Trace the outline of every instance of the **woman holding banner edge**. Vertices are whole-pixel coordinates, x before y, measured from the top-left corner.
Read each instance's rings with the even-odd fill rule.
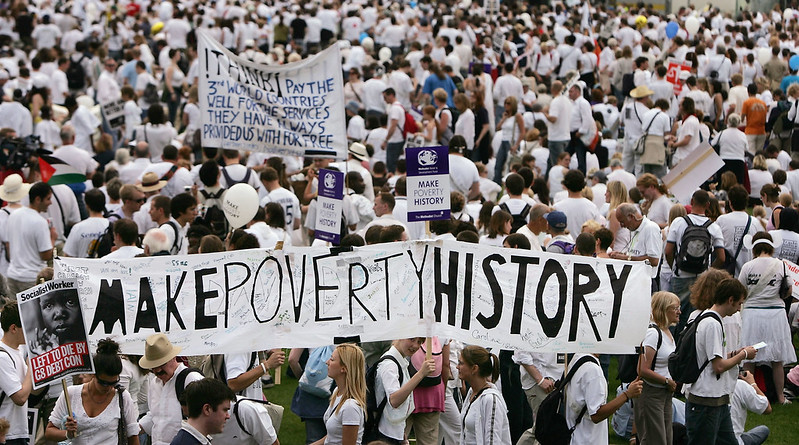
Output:
[[[99,341],[93,360],[95,365],[95,374],[93,379],[87,383],[68,387],[67,392],[60,395],[50,417],[45,434],[47,440],[56,441],[71,440],[73,445],[108,443],[139,445],[138,408],[128,392],[119,385],[119,376],[122,371],[122,363],[119,354],[119,344],[109,339]],[[70,397],[72,413],[68,410],[66,396]]]

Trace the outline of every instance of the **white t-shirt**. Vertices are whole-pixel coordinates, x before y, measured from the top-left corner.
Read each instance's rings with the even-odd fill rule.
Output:
[[[572,379],[566,387],[566,398],[567,402],[566,417],[567,424],[570,428],[575,425],[577,418],[583,407],[587,407],[585,414],[573,432],[571,444],[578,445],[588,444],[597,445],[608,445],[608,432],[607,419],[596,424],[590,420],[590,416],[596,413],[607,401],[607,382],[600,366],[595,362],[589,362],[583,364],[575,373]],[[573,363],[587,354],[577,354],[571,359]]]
[[[27,371],[27,367],[21,351],[10,347],[4,343],[0,341],[0,347],[9,354],[0,351],[0,390],[6,394],[6,400],[0,406],[0,418],[4,418],[9,421],[11,427],[5,439],[28,438],[27,423],[27,402],[21,406],[18,406],[10,400],[10,395],[20,391]]]
[[[696,334],[696,344],[697,366],[701,367],[706,360],[711,360],[717,357],[722,358],[726,357],[731,350],[726,345],[722,325],[714,317],[710,316],[702,320],[697,327]],[[735,382],[737,378],[737,367],[733,367],[720,375],[719,379],[713,370],[713,366],[709,363],[704,369],[694,384],[690,388],[690,393],[697,396],[706,397],[718,397],[731,394],[734,390]]]
[[[667,224],[670,210],[673,204],[671,200],[666,195],[662,195],[652,203],[646,216],[651,220],[658,224]]]
[[[567,198],[553,205],[555,209],[566,214],[567,220],[567,227],[571,234],[575,237],[581,233],[582,225],[589,220],[594,220],[600,223],[604,222],[604,218],[600,214],[593,202],[585,198]]]
[[[277,202],[283,207],[286,225],[286,230],[290,231],[293,230],[294,219],[301,216],[299,213],[300,209],[299,200],[295,194],[288,190],[282,187],[281,187],[267,193],[267,195],[261,201],[259,206],[264,207],[270,202]]]
[[[640,256],[645,255],[649,257],[659,259],[662,252],[662,235],[659,226],[644,216],[638,229],[630,231],[630,239],[627,249],[627,253],[631,256]],[[657,267],[651,267],[652,279],[657,275]]]
[[[724,239],[725,248],[734,255],[740,245],[740,251],[737,258],[736,265],[736,277],[743,265],[751,259],[751,250],[741,245],[743,237],[747,234],[753,235],[763,230],[762,226],[757,218],[750,217],[746,212],[740,211],[735,211],[722,215],[716,220],[716,224],[721,228]],[[748,231],[745,231],[748,219],[751,220]]]
[[[786,270],[784,265],[781,260],[770,257],[758,257],[744,264],[737,279],[750,291],[750,295],[746,299],[744,307],[748,308],[755,307],[762,307],[783,306],[779,294],[781,283]],[[751,290],[756,287],[763,290],[756,293],[751,293]],[[759,285],[761,279],[767,280],[764,286]],[[769,277],[763,275],[773,269]]]
[[[222,433],[213,436],[213,443],[222,444],[272,445],[277,439],[277,434],[264,404],[250,400],[245,400],[240,397],[235,406],[236,413],[231,405],[230,418],[226,423]],[[249,434],[242,432],[239,422],[243,425]]]
[[[392,355],[400,364],[399,371],[396,364],[389,359],[384,360],[378,365],[376,378],[375,389],[376,400],[380,403],[384,399],[400,389],[399,372],[403,374],[403,384],[408,382],[410,378],[407,368],[408,360],[393,346],[383,355]],[[390,403],[386,404],[385,409],[378,425],[379,431],[386,436],[399,440],[404,440],[405,421],[415,409],[412,392],[401,405],[395,408]]]
[[[249,364],[253,362],[251,353],[245,353],[243,354],[225,354],[224,357],[226,369],[226,375],[228,380],[233,379],[250,370],[259,363],[256,355],[253,367]],[[261,400],[263,399],[262,385],[260,379],[254,380],[256,381],[239,393],[243,396],[249,398]]]
[[[687,136],[691,136],[690,142],[686,145],[678,147],[675,152],[673,158],[673,165],[677,165],[682,160],[692,153],[700,144],[700,124],[698,120],[695,116],[688,116],[680,125],[677,130],[676,139],[678,141],[682,141]],[[705,140],[707,140],[703,137],[701,138]]]
[[[547,121],[550,141],[566,141],[570,140],[570,130],[572,110],[572,104],[568,97],[562,95],[553,99],[550,105],[549,114],[558,119],[554,123]]]
[[[71,257],[82,258],[88,258],[89,248],[98,241],[100,237],[108,228],[109,222],[106,218],[100,217],[91,217],[73,226],[64,246],[63,250],[65,254]]]
[[[25,206],[12,213],[7,220],[5,236],[9,244],[10,263],[7,274],[8,277],[19,281],[30,282],[35,281],[36,277],[40,270],[47,265],[40,257],[40,252],[53,250],[48,223],[39,213],[29,207]]]
[[[768,398],[764,395],[759,395],[755,389],[744,380],[738,379],[736,382],[735,389],[730,399],[730,414],[733,426],[733,430],[740,445],[745,445],[740,436],[745,432],[745,427],[748,410],[758,414],[763,414],[769,405]]]
[[[677,348],[673,338],[660,331],[661,341],[660,349],[658,346],[658,334],[659,328],[649,327],[646,332],[645,338],[643,342],[644,347],[650,347],[656,351],[655,364],[654,372],[665,377],[671,377],[668,368],[668,356]],[[656,387],[664,388],[667,385],[648,383],[646,383]]]
[[[448,157],[450,170],[449,175],[451,186],[451,190],[459,192],[468,198],[469,193],[472,186],[475,182],[479,182],[480,178],[474,162],[462,156],[450,154]]]
[[[402,134],[405,123],[405,117],[404,110],[400,104],[396,101],[389,107],[388,114],[389,127],[393,119],[397,121],[396,127],[387,142],[390,143],[404,142],[404,138]]]
[[[780,229],[769,232],[773,234],[777,233],[781,235],[783,240],[782,244],[775,249],[774,257],[788,260],[795,263],[799,260],[799,234],[789,230]]]
[[[342,445],[342,430],[344,425],[352,426],[357,424],[358,430],[356,445],[360,445],[363,434],[363,429],[365,421],[365,414],[364,410],[354,399],[350,398],[345,401],[338,411],[338,406],[342,404],[341,400],[342,396],[338,395],[335,399],[333,403],[329,405],[324,415],[324,418],[327,434],[325,441],[325,445]]]
[[[675,253],[674,265],[675,269],[677,265],[677,256],[679,252],[683,234],[687,226],[685,219],[681,217],[674,220],[671,225],[667,237],[667,242],[675,244]],[[708,227],[708,231],[711,236],[713,249],[724,247],[724,239],[720,227],[715,223],[711,223]],[[686,216],[696,225],[702,225],[709,219],[703,215],[690,214]],[[676,276],[683,278],[696,276],[696,274],[689,273],[681,270]]]

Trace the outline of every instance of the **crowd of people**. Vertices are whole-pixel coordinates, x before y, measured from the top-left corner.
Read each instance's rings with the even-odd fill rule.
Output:
[[[0,349],[0,436],[8,444],[28,443],[27,405],[40,407],[37,443],[68,441],[75,443],[278,443],[279,416],[263,400],[269,372],[286,361],[300,383],[289,409],[304,421],[308,444],[404,443],[412,435],[421,444],[535,443],[535,420],[543,398],[563,388],[572,444],[608,443],[608,417],[616,433],[636,443],[762,443],[770,433],[764,425],[745,432],[746,412],[769,413],[774,405],[790,404],[799,383],[792,332],[798,321],[785,261],[799,262],[799,158],[799,132],[793,131],[799,112],[799,12],[790,8],[730,13],[691,5],[667,15],[645,7],[571,2],[537,6],[522,2],[270,2],[232,1],[158,2],[85,0],[63,3],[19,0],[0,7],[0,157],[3,182],[0,188],[0,273],[4,303]],[[120,259],[300,245],[330,245],[315,238],[319,168],[346,173],[340,245],[352,247],[407,240],[449,240],[540,252],[646,262],[651,266],[651,323],[631,370],[613,399],[608,394],[610,357],[485,349],[450,339],[406,339],[377,343],[220,355],[224,377],[189,368],[164,333],[148,338],[142,356],[121,356],[114,341],[100,341],[93,357],[96,372],[66,389],[33,390],[25,355],[68,336],[58,323],[44,324],[39,339],[24,338],[15,295],[51,278],[53,256]],[[259,64],[280,65],[302,60],[333,44],[341,48],[348,147],[347,160],[274,155],[202,146],[197,30],[201,28],[233,53]],[[452,218],[424,224],[407,220],[406,146],[448,146]],[[724,162],[685,203],[673,196],[661,180],[671,169],[710,145]],[[260,209],[244,227],[230,227],[221,206],[224,193],[239,182],[249,184],[259,193]],[[666,364],[686,326],[694,326],[700,377],[693,383],[674,381]],[[121,100],[125,104],[122,123],[106,120],[97,106]],[[52,180],[54,159],[68,165],[82,180]],[[302,382],[305,369],[327,368],[326,387]],[[67,319],[74,302],[48,305],[48,318]],[[369,398],[384,408],[375,426],[366,425]],[[771,382],[767,396],[754,380],[755,372]],[[554,384],[570,369],[565,388]]]

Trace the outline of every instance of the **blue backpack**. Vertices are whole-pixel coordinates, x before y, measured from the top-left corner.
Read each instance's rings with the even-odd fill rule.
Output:
[[[332,387],[333,381],[328,375],[328,367],[326,362],[332,355],[335,346],[332,345],[328,346],[315,348],[311,351],[302,375],[299,380],[299,387],[304,391],[315,396],[323,398],[329,398],[332,393]]]

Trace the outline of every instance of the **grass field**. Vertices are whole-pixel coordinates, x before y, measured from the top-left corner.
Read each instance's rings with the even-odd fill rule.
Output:
[[[766,443],[783,445],[799,444],[799,428],[796,423],[799,418],[799,400],[792,405],[780,406],[773,406],[773,412],[769,415],[758,415],[750,413],[747,419],[747,429],[763,424],[770,428],[771,434]],[[297,416],[290,411],[291,400],[297,385],[297,380],[286,376],[285,372],[288,366],[283,366],[282,384],[264,391],[269,401],[285,406],[284,416],[279,434],[280,445],[305,445],[305,434],[304,425]],[[611,444],[627,444],[628,441],[618,437],[610,430],[609,435]],[[611,397],[615,397],[615,389],[619,382],[610,381],[608,393]],[[616,373],[616,363],[615,358],[611,363],[610,375],[612,380]]]

